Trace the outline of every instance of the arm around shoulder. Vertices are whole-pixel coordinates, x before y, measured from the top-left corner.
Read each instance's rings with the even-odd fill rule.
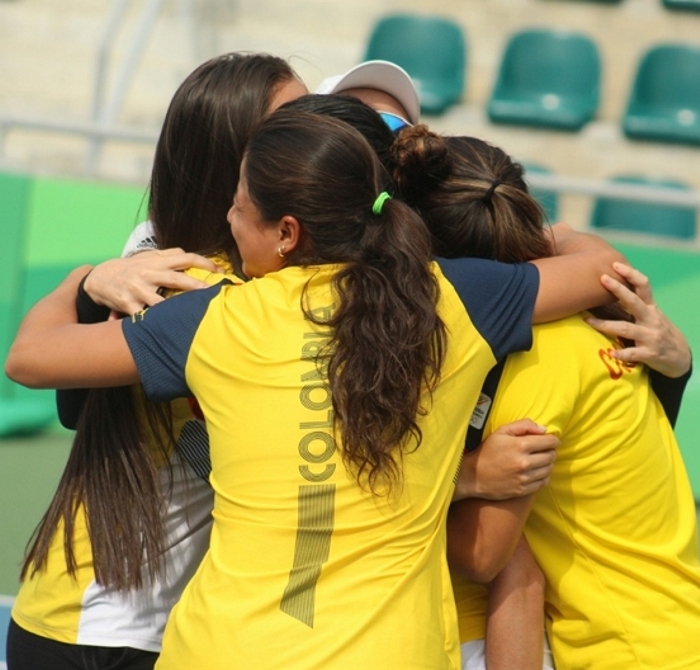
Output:
[[[581,311],[612,302],[616,297],[600,284],[600,276],[606,273],[622,281],[621,277],[613,271],[613,263],[625,261],[624,256],[603,239],[595,235],[576,231],[566,224],[560,223],[548,229],[555,255],[531,262],[538,268],[540,276],[540,285],[533,316],[533,323],[542,323],[573,315]]]
[[[90,270],[90,266],[82,266],[74,271],[51,293],[40,301],[27,313],[20,326],[5,363],[5,372],[9,378],[25,386],[33,388],[71,388],[126,385],[137,382],[139,378],[136,367],[122,332],[120,321],[115,320],[92,325],[77,324],[75,297],[79,284]]]

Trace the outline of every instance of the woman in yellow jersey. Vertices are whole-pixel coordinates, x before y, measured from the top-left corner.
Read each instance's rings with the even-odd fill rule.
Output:
[[[277,112],[267,119],[249,144],[229,221],[248,275],[258,278],[241,285],[227,283],[177,296],[120,323],[77,325],[67,306],[84,271],[78,271],[27,315],[6,364],[7,374],[26,385],[84,386],[141,382],[154,401],[193,394],[201,406],[210,434],[215,508],[210,550],[168,620],[159,667],[257,668],[456,668],[460,662],[456,621],[445,557],[444,523],[468,420],[485,374],[497,358],[530,345],[530,320],[567,311],[555,295],[538,296],[540,274],[533,264],[515,266],[476,260],[431,262],[430,240],[422,221],[403,203],[390,197],[391,180],[362,136],[341,122],[294,112]],[[476,539],[474,548],[500,559],[512,531],[506,525]],[[575,301],[607,296],[592,286]],[[39,348],[50,355],[43,365],[35,365]]]
[[[489,615],[485,623],[483,615],[486,606],[485,593],[473,594],[470,607],[482,615],[471,618],[472,630],[462,626],[462,636],[466,642],[464,668],[483,668],[488,656],[488,666],[491,670],[518,668],[542,668],[543,578],[524,540],[516,549],[516,555],[489,585]],[[513,437],[509,443],[495,443],[490,437],[476,450],[465,454],[457,489],[459,496],[500,499],[532,493],[544,484],[551,471],[545,467],[550,454],[535,442],[526,443]],[[610,322],[615,331],[624,329],[628,338],[635,340],[636,347],[629,347],[616,354],[650,363],[667,375],[683,374],[689,364],[688,343],[652,302],[649,290],[638,283],[646,280],[637,272],[624,275],[630,284],[636,286],[641,297],[633,295],[619,284],[618,289],[636,320],[635,326],[626,321]],[[305,96],[287,104],[284,108],[332,116],[348,122],[361,132],[374,148],[384,165],[393,172],[397,158],[404,162],[399,174],[406,182],[406,162],[412,163],[417,179],[424,173],[434,179],[422,163],[425,157],[421,151],[415,156],[406,155],[417,151],[415,139],[404,144],[400,132],[395,136],[378,116],[356,100],[343,96]],[[653,373],[654,388],[660,396],[669,417],[675,418],[687,375],[678,382]],[[529,219],[538,221],[538,230],[527,258],[552,253],[542,236],[540,214],[533,200],[526,195],[524,204],[529,206]],[[452,188],[466,198],[471,185],[457,184]],[[446,207],[460,196],[443,194],[440,201]],[[515,470],[515,464],[524,457],[528,459],[529,468]],[[462,622],[470,621],[465,612],[462,598]],[[484,626],[488,629],[488,648],[484,644]],[[437,240],[439,250],[444,253],[447,245]],[[551,656],[548,652],[544,667],[551,667]],[[463,212],[463,203],[457,202],[458,214]],[[447,221],[452,221],[455,212],[448,212]],[[456,249],[466,247],[457,238]],[[405,119],[400,126],[407,129],[410,125]],[[462,218],[454,226],[459,231]],[[507,428],[513,434],[514,423]],[[390,119],[393,128],[397,119]]]
[[[14,605],[8,639],[8,666],[10,670],[108,667],[136,669],[154,667],[167,615],[208,548],[213,503],[206,431],[184,398],[158,408],[146,400],[138,386],[92,391],[59,392],[59,412],[64,425],[78,430],[61,483],[29,549],[22,571],[23,582]],[[262,54],[227,54],[207,61],[188,76],[172,98],[156,149],[149,193],[149,221],[135,229],[124,254],[155,246],[176,247],[210,256],[214,262],[176,251],[164,253],[149,270],[158,282],[181,288],[197,288],[221,277],[207,274],[219,267],[229,271],[240,263],[225,217],[236,187],[242,152],[252,129],[268,111],[306,90],[283,59]],[[109,310],[93,304],[83,289],[76,304],[82,321],[104,320]],[[204,270],[201,282],[181,273],[167,274],[167,270],[187,267],[198,261]]]
[[[695,509],[687,475],[668,419],[675,420],[677,405],[666,415],[652,390],[639,347],[627,350],[619,335],[634,339],[645,324],[592,320],[611,336],[594,331],[582,315],[535,328],[533,350],[509,356],[483,433],[524,414],[547,427],[562,439],[549,484],[533,498],[467,507],[455,503],[448,523],[450,554],[465,653],[463,668],[475,667],[471,653],[486,618],[484,587],[468,582],[460,570],[484,580],[491,570],[474,570],[468,538],[470,528],[498,523],[501,516],[524,518],[532,505],[524,534],[546,579],[545,598],[546,623],[557,669],[700,668],[700,650],[695,640],[700,621],[700,569]],[[399,172],[403,195],[423,213],[440,253],[449,257],[472,255],[523,263],[548,252],[540,207],[527,193],[522,170],[503,151],[475,138],[439,138],[423,129],[405,133],[401,142],[409,168]],[[605,277],[604,281],[644,320],[656,318],[645,277],[621,266],[617,269],[638,288],[644,301]],[[680,358],[651,361],[664,373],[677,379],[673,393],[681,391],[690,374],[690,352],[685,345]],[[657,387],[663,395],[672,381],[657,378]],[[510,646],[520,639],[513,633]],[[511,648],[513,655],[527,650]]]

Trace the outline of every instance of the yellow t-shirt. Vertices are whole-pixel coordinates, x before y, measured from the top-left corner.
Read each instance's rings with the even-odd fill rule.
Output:
[[[510,349],[529,347],[531,311],[538,282],[533,267],[499,268],[489,284],[486,269],[498,264],[443,263],[450,280],[435,266],[441,289],[440,312],[450,332],[447,357],[428,415],[418,418],[424,441],[404,454],[402,481],[379,497],[360,487],[342,462],[340,438],[333,433],[330,392],[313,359],[329,334],[303,317],[300,306],[305,285],[317,315],[329,315],[335,300],[330,283],[335,267],[288,268],[241,286],[226,286],[176,297],[124,324],[124,330],[147,391],[156,400],[193,391],[206,417],[210,435],[215,503],[211,548],[169,619],[158,668],[261,669],[457,669],[460,663],[456,616],[445,556],[445,518],[471,412],[485,375],[496,358]]]
[[[60,525],[52,540],[46,568],[23,581],[13,606],[12,618],[22,628],[37,635],[63,643],[113,647],[131,647],[155,652],[160,651],[163,632],[168,615],[208,548],[213,504],[213,491],[207,480],[210,469],[206,428],[193,415],[187,400],[178,398],[171,403],[174,436],[178,441],[178,453],[163,454],[152,444],[156,461],[159,466],[165,504],[164,519],[167,549],[163,558],[165,568],[162,575],[154,581],[150,581],[145,565],[143,577],[144,587],[125,594],[96,583],[84,507],[79,508],[75,521],[74,550],[77,566],[75,578],[67,572],[63,542],[64,527]],[[221,281],[225,276],[200,270],[191,270],[192,275],[211,284]],[[135,407],[143,418],[142,387],[134,387]],[[223,271],[230,271],[230,265],[223,254],[211,258]],[[235,276],[225,275],[229,281],[241,283]]]
[[[538,493],[524,533],[546,578],[546,622],[557,670],[700,669],[700,574],[696,513],[690,485],[671,426],[650,386],[645,366],[624,365],[609,357],[610,350],[621,346],[590,328],[580,315],[562,321],[535,327],[533,350],[509,356],[484,433],[488,435],[495,427],[528,416],[562,438],[549,485]],[[484,619],[483,588],[454,577],[462,641],[483,637]]]

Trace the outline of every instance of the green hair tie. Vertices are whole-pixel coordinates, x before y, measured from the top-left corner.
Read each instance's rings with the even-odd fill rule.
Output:
[[[378,217],[382,212],[383,206],[386,201],[391,199],[392,197],[388,192],[382,191],[376,198],[372,207],[372,213]]]

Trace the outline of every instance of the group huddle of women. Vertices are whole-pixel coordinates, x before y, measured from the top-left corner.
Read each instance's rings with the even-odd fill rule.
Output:
[[[522,169],[501,150],[473,137],[442,137],[417,124],[416,111],[361,102],[362,95],[310,95],[283,59],[261,54],[227,54],[204,63],[184,81],[172,99],[155,152],[147,221],[134,232],[121,259],[77,270],[27,314],[6,363],[7,375],[27,386],[57,388],[60,418],[77,433],[60,486],[28,549],[8,637],[8,670],[83,668],[332,669],[453,668],[700,669],[700,567],[694,501],[672,428],[691,366],[687,343],[654,305],[647,281],[604,241],[560,225],[545,228],[541,209],[527,192]],[[496,363],[506,361],[496,392],[482,393],[483,381]],[[484,440],[476,449],[464,450],[469,427],[481,424]],[[356,76],[346,94],[364,86]],[[111,308],[128,318],[106,319]],[[606,313],[594,310],[618,299]]]

